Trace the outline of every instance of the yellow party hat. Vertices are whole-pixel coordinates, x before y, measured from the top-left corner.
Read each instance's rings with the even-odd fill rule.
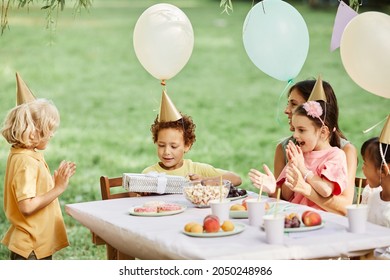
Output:
[[[326,95],[323,87],[323,83],[321,77],[322,76],[319,76],[315,84],[309,97],[307,101],[314,101],[323,100],[324,102],[328,102],[327,101]]]
[[[387,118],[387,120],[383,128],[379,138],[379,142],[386,144],[390,144],[390,113]]]
[[[176,108],[175,106],[169,97],[163,89],[160,108],[159,119],[157,119],[161,122],[167,122],[176,121],[182,118],[182,116]]]
[[[20,76],[18,72],[16,72],[17,92],[17,100],[16,104],[19,105],[24,104],[22,103],[27,103],[36,99],[35,97],[28,87],[25,83]]]

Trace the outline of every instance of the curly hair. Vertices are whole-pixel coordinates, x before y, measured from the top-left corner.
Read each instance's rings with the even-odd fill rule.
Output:
[[[158,115],[151,126],[150,132],[151,130],[152,134],[154,144],[158,141],[158,134],[160,130],[164,129],[171,128],[183,131],[183,135],[185,144],[186,145],[192,146],[193,144],[196,140],[195,130],[196,126],[193,121],[191,117],[181,113],[182,117],[182,118],[176,121],[164,122],[160,122],[158,119]]]
[[[55,105],[51,101],[44,99],[39,99],[19,105],[10,110],[5,118],[1,132],[6,141],[14,147],[23,148],[36,147],[42,139],[47,139],[53,134],[60,124],[60,115]]]

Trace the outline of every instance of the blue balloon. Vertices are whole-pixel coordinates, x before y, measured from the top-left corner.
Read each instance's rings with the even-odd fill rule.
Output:
[[[272,77],[282,81],[288,81],[294,79],[299,73],[303,66],[307,56],[309,48],[309,34],[307,26],[301,14],[291,5],[281,0],[265,0],[254,5],[247,15],[243,27],[243,41],[246,52],[253,63],[262,71]]]

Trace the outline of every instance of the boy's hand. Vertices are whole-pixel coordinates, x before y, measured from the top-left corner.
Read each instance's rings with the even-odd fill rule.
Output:
[[[63,188],[65,190],[67,187],[69,183],[69,179],[75,174],[76,170],[76,165],[74,162],[62,161],[59,166],[57,170],[54,171],[54,176],[53,176],[55,187]]]

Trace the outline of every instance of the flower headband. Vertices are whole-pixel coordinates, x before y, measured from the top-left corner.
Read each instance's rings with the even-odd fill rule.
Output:
[[[322,121],[321,117],[323,113],[323,110],[319,102],[315,101],[309,101],[305,103],[304,102],[303,107],[306,111],[308,116],[310,116],[314,118],[318,118],[321,121],[322,125],[325,125],[323,119]]]

